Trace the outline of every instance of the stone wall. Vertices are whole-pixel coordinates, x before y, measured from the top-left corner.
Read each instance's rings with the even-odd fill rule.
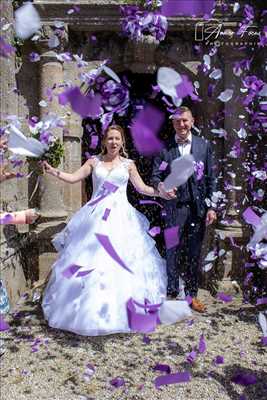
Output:
[[[1,267],[0,271],[1,277],[7,289],[11,303],[14,304],[26,287],[26,277],[21,260],[21,256],[25,243],[25,239],[28,234],[28,228],[25,224],[15,228],[14,226],[0,226],[0,251]],[[0,57],[0,68],[1,72],[0,89],[0,127],[5,126],[5,117],[8,115],[18,115],[23,121],[28,111],[25,105],[25,98],[17,94],[15,90],[16,86],[16,76],[15,71],[17,67],[14,56],[7,58]],[[28,183],[26,179],[13,179],[1,183],[0,191],[1,195],[0,202],[0,208],[5,211],[14,211],[24,209],[28,207]],[[13,19],[13,9],[10,1],[6,0],[1,3],[1,16],[3,21],[12,23]],[[7,41],[11,41],[13,36],[12,28],[5,32],[5,37]],[[7,153],[5,157],[10,156]]]

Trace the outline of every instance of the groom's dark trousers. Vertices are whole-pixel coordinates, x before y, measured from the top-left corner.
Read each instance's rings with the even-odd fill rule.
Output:
[[[179,276],[185,281],[185,294],[193,297],[197,296],[200,273],[200,258],[202,245],[205,232],[205,222],[207,210],[207,205],[204,199],[210,199],[215,188],[215,179],[214,162],[211,147],[209,142],[192,134],[191,154],[195,157],[196,166],[203,166],[203,172],[202,176],[196,172],[192,175],[186,183],[177,189],[177,198],[165,201],[163,217],[164,228],[178,226],[178,231],[179,241],[178,245],[166,250],[166,254],[168,281],[168,295],[175,296],[179,294]],[[155,188],[169,175],[171,162],[181,155],[178,146],[174,139],[161,152],[154,160],[151,182]],[[163,172],[160,167],[162,161],[168,162],[168,166]]]

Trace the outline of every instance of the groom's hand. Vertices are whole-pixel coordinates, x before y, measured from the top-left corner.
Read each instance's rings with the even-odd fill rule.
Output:
[[[214,210],[210,210],[207,212],[206,219],[206,224],[207,226],[212,224],[213,223],[217,220],[217,216],[215,211]]]
[[[176,189],[174,189],[167,191],[165,189],[163,182],[160,182],[158,186],[159,196],[166,200],[170,200],[176,198]]]

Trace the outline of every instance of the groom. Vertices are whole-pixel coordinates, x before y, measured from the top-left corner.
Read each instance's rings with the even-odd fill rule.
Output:
[[[172,122],[175,133],[167,145],[154,160],[151,183],[154,187],[158,189],[162,197],[166,199],[164,221],[165,228],[178,227],[179,244],[176,246],[166,250],[168,282],[168,296],[172,298],[182,298],[189,294],[192,298],[192,308],[197,311],[205,312],[205,305],[197,299],[199,275],[200,254],[206,226],[213,223],[216,219],[215,211],[207,208],[205,199],[210,199],[215,188],[215,176],[213,156],[210,143],[206,140],[192,134],[191,130],[194,122],[191,110],[186,107],[179,107],[172,116]],[[184,185],[167,192],[164,188],[163,181],[170,172],[170,164],[175,158],[191,153],[195,160],[195,172]],[[169,165],[164,169],[165,162]]]

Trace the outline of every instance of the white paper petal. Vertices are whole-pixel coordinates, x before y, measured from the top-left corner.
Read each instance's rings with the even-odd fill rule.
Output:
[[[222,76],[222,71],[220,69],[216,69],[208,76],[211,78],[215,80],[217,80],[221,78]]]
[[[188,301],[175,301],[167,300],[169,301],[164,301],[159,310],[159,318],[162,324],[172,324],[183,319],[188,317],[191,316],[191,310],[187,302]]]
[[[56,36],[58,35],[53,35],[49,38],[48,43],[48,47],[51,48],[55,48],[59,46],[60,42],[58,37]]]
[[[209,69],[210,69],[211,57],[207,54],[203,56],[203,59],[204,63],[208,68]]]
[[[218,257],[214,250],[212,251],[210,251],[205,258],[204,262],[205,260],[205,262],[209,262],[213,261]]]
[[[172,189],[178,187],[186,182],[190,176],[194,173],[194,157],[190,154],[178,158],[171,162],[171,172],[164,181],[164,186],[167,191]]]
[[[237,2],[235,2],[233,8],[233,13],[235,14],[240,8],[240,4]]]
[[[110,68],[105,65],[103,65],[102,69],[105,71],[107,75],[108,75],[114,80],[119,83],[121,82],[121,81],[117,74]]]
[[[37,140],[33,138],[27,138],[18,128],[13,125],[10,125],[9,144],[8,143],[9,150],[15,154],[27,156],[32,157],[39,157],[43,154],[46,149],[46,146],[41,143]]]
[[[258,94],[260,96],[267,96],[267,84],[265,84],[262,88]]]
[[[263,336],[267,336],[267,321],[265,315],[261,312],[260,311],[258,318],[259,323],[261,327],[263,334]]]
[[[218,99],[222,101],[223,102],[227,102],[232,99],[233,93],[234,91],[231,89],[226,89],[225,91],[221,92],[221,93],[218,97]]]
[[[172,97],[175,98],[177,97],[176,87],[182,82],[182,79],[179,73],[177,73],[174,69],[166,67],[162,67],[158,69],[157,78],[157,83],[163,93]]]
[[[28,2],[15,11],[15,28],[16,34],[19,38],[23,39],[27,39],[28,38],[38,31],[41,27],[41,21],[38,13],[35,8],[31,2]]]
[[[219,137],[223,137],[225,138],[227,137],[227,133],[223,128],[215,129],[215,128],[211,130],[211,132],[219,136]]]
[[[238,131],[236,131],[239,138],[244,139],[247,137],[247,133],[245,129],[243,128],[242,128]]]
[[[206,272],[210,271],[212,269],[213,265],[212,263],[209,263],[203,266],[203,270]]]

